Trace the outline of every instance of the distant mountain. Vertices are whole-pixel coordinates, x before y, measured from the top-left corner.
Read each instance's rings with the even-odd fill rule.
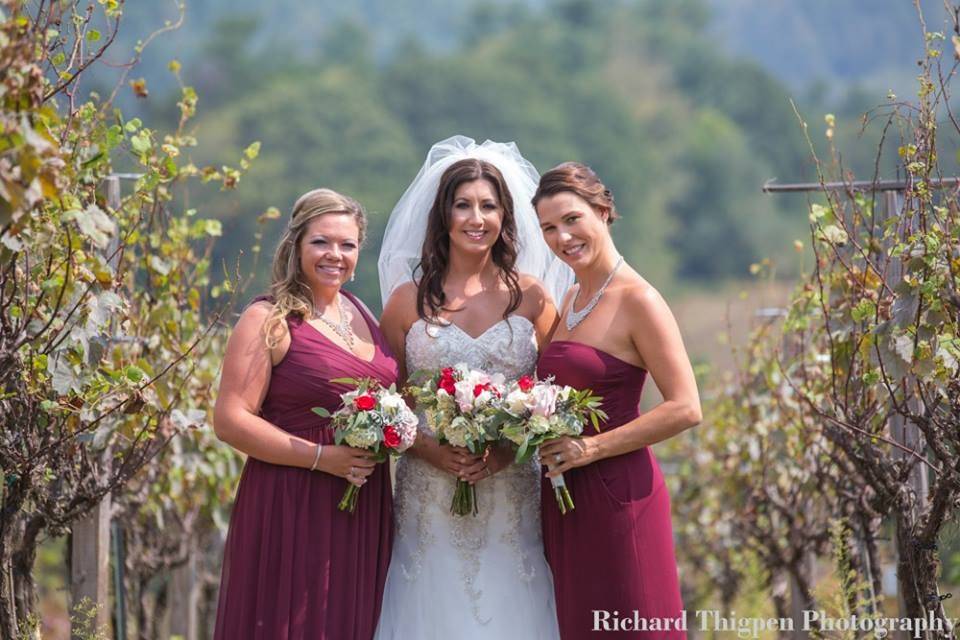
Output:
[[[398,44],[414,40],[429,50],[444,51],[456,47],[468,33],[474,38],[477,33],[512,20],[522,20],[526,11],[542,8],[549,0],[286,0],[275,0],[268,4],[257,0],[185,0],[184,24],[181,28],[154,41],[137,73],[153,81],[158,89],[172,84],[164,70],[169,59],[178,58],[189,69],[193,61],[208,50],[218,26],[248,21],[255,25],[248,42],[250,52],[283,49],[298,57],[307,58],[317,55],[319,42],[339,28],[359,27],[367,36],[378,58],[385,61]],[[137,42],[168,21],[177,22],[179,0],[126,2],[120,35],[111,52],[111,61],[116,63],[128,58]]]
[[[604,0],[609,6],[672,3],[709,8],[709,29],[724,50],[757,62],[799,95],[819,83],[821,93],[836,97],[845,93],[839,88],[857,85],[881,97],[890,89],[904,95],[914,90],[915,62],[922,52],[916,11],[911,0]],[[281,46],[295,55],[308,58],[317,54],[317,44],[330,32],[353,24],[366,34],[379,60],[386,61],[398,44],[414,40],[428,50],[445,51],[456,47],[466,34],[478,41],[507,23],[523,20],[531,11],[557,12],[575,6],[579,0],[277,0],[266,4],[257,0],[187,0],[184,28],[155,41],[140,71],[161,91],[171,82],[163,71],[169,58],[180,58],[189,70],[192,61],[209,49],[218,24],[248,19],[254,26],[248,42],[251,53]],[[177,2],[128,2],[118,45],[111,54],[116,63],[152,30],[177,17]],[[945,11],[940,0],[920,0],[930,31],[944,30]]]
[[[912,1],[904,0],[708,0],[712,11],[711,30],[728,51],[756,61],[795,91],[804,91],[817,82],[825,83],[828,94],[834,94],[838,86],[855,84],[876,92],[881,98],[890,89],[903,96],[915,91],[916,61],[924,53],[918,17]],[[928,31],[944,31],[945,11],[941,0],[921,0]]]

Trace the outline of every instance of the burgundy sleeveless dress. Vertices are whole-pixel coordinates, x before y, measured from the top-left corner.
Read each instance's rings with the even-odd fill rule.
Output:
[[[354,515],[336,510],[348,482],[343,478],[306,469],[276,465],[248,457],[239,483],[224,554],[215,633],[215,640],[370,640],[378,621],[391,550],[393,530],[392,496],[388,465],[379,465],[361,490]],[[350,388],[329,380],[342,377],[372,377],[387,385],[397,382],[398,367],[382,333],[362,305],[358,303],[377,347],[370,363],[337,346],[312,326],[295,318],[288,319],[291,340],[288,354],[273,369],[260,415],[277,427],[310,441],[333,445],[333,430],[310,409],[321,405],[332,412],[340,406],[339,394]]]
[[[561,516],[549,478],[542,481],[542,523],[545,551],[553,575],[561,639],[572,640],[601,637],[637,637],[675,640],[685,638],[672,531],[669,494],[651,449],[644,448],[565,472],[564,477],[576,506],[574,511]],[[601,427],[605,431],[624,425],[638,416],[641,393],[647,371],[590,346],[572,341],[554,341],[545,348],[538,363],[538,377],[554,376],[557,383],[581,389],[588,387],[603,398],[602,408],[610,417]],[[585,430],[585,436],[593,433],[592,425]],[[649,631],[656,625],[661,631]]]

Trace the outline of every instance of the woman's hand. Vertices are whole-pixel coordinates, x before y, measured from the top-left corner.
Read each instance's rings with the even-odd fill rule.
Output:
[[[587,465],[599,459],[599,450],[592,437],[585,437],[576,439],[564,436],[547,442],[540,446],[540,456],[542,464],[548,467],[547,478],[553,478],[571,469]]]
[[[513,462],[515,455],[514,451],[510,447],[494,445],[487,448],[482,459],[475,464],[470,466],[463,470],[463,479],[472,484],[484,479],[491,477],[508,466]]]
[[[482,462],[482,458],[471,453],[468,449],[439,443],[431,437],[422,434],[418,438],[416,449],[416,454],[433,466],[458,478],[462,478],[465,470],[473,467]]]
[[[375,469],[377,463],[373,459],[373,454],[364,450],[342,445],[324,445],[317,467],[321,471],[344,478],[352,484],[359,487],[363,485]]]

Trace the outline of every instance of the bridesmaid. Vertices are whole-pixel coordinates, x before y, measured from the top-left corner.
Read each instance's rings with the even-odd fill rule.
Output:
[[[275,255],[270,297],[257,300],[243,312],[228,342],[213,422],[217,436],[248,456],[239,485],[224,554],[215,636],[219,640],[256,639],[371,639],[377,624],[392,544],[392,499],[387,465],[374,465],[365,451],[333,444],[332,429],[310,409],[319,405],[334,411],[348,387],[329,381],[343,377],[372,377],[387,385],[396,381],[398,367],[381,332],[363,303],[340,287],[353,276],[366,226],[365,214],[357,202],[328,189],[317,189],[299,197]],[[355,514],[335,509],[348,482],[363,487]]]
[[[609,228],[617,217],[613,196],[588,166],[566,162],[544,174],[533,199],[546,243],[575,271],[577,282],[562,301],[559,325],[538,363],[538,376],[555,376],[557,383],[589,389],[604,397],[603,408],[610,417],[598,435],[589,428],[582,439],[560,438],[541,447],[541,458],[549,468],[547,478],[563,472],[577,509],[561,516],[548,479],[542,480],[542,521],[546,556],[553,572],[562,640],[592,638],[595,631],[606,631],[604,637],[684,638],[681,602],[673,544],[669,494],[650,446],[700,423],[701,411],[695,378],[673,315],[659,293],[618,255]],[[639,411],[640,394],[649,371],[665,400],[642,416]]]

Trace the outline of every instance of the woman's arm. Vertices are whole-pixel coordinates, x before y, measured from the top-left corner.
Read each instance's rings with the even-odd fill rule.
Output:
[[[551,468],[549,476],[602,459],[619,455],[666,440],[699,423],[703,418],[694,374],[675,319],[665,301],[655,289],[648,287],[625,292],[621,313],[636,320],[631,325],[630,338],[663,397],[663,402],[626,425],[579,440],[564,438],[544,445],[541,450],[544,461],[550,463],[558,453],[564,463]]]
[[[270,350],[265,343],[263,326],[272,309],[268,303],[256,303],[243,312],[228,341],[214,413],[214,429],[218,438],[251,457],[273,464],[305,468],[311,468],[316,457],[317,444],[291,434],[275,426],[258,415],[269,385],[272,367]],[[352,466],[357,468],[356,476],[364,476],[371,472],[374,464],[365,452],[347,447],[325,446],[317,468],[346,478]]]
[[[398,286],[393,292],[384,307],[380,320],[380,328],[384,335],[398,364],[399,371],[398,378],[398,388],[402,388],[406,384],[408,372],[406,368],[406,351],[405,344],[407,332],[418,317],[416,313],[416,286],[411,280]]]
[[[537,339],[538,350],[542,350],[549,342],[559,318],[555,304],[542,282],[530,275],[520,274],[520,284],[523,290],[523,299],[520,312],[533,323]]]

